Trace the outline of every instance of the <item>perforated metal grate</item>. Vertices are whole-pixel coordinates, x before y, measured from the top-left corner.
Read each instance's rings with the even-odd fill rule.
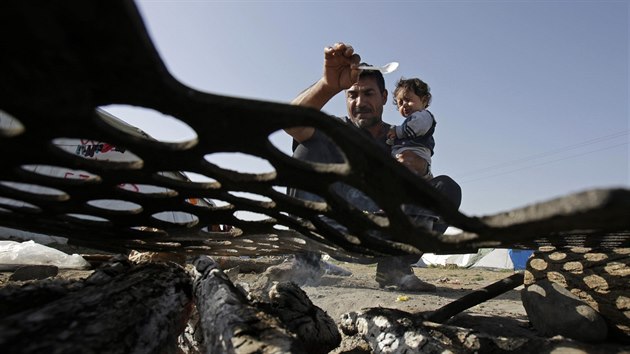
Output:
[[[386,155],[365,136],[319,112],[287,105],[218,96],[196,91],[177,82],[166,70],[149,38],[133,1],[83,2],[30,3],[0,4],[0,36],[3,49],[0,62],[0,225],[68,237],[74,243],[110,250],[137,249],[221,255],[261,255],[296,252],[304,249],[324,251],[340,259],[359,260],[386,254],[464,252],[483,247],[535,248],[539,245],[629,247],[630,197],[628,190],[595,190],[482,219],[463,215],[441,195]],[[346,164],[320,165],[296,160],[275,149],[268,136],[290,126],[313,126],[325,132],[345,154]],[[108,104],[123,104],[153,109],[181,120],[196,133],[197,139],[172,144],[153,140],[97,109]],[[452,225],[466,231],[457,236],[440,236],[413,226],[400,208],[405,204],[414,204],[433,210]],[[220,152],[239,152],[267,160],[275,171],[264,174],[248,174],[223,169],[207,160],[207,155]],[[346,183],[363,192],[384,210],[385,216],[374,216],[355,209],[329,187],[335,183]],[[324,198],[326,203],[313,203],[289,197],[280,190],[285,187],[304,189]],[[348,227],[348,233],[341,233],[320,220],[322,214]],[[237,211],[248,211],[269,217],[258,221],[240,220]],[[178,170],[206,176],[210,182],[190,182]],[[214,206],[203,199],[224,200],[225,206]],[[239,130],[238,140],[224,133]],[[246,192],[261,198],[251,199],[237,192]],[[70,171],[62,176],[51,171]]]

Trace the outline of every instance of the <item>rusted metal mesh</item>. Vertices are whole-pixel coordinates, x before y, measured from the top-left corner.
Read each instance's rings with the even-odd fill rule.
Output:
[[[168,72],[149,38],[133,1],[31,3],[15,2],[0,4],[0,36],[3,50],[0,59],[0,152],[0,225],[68,237],[71,242],[107,250],[133,249],[217,255],[261,255],[318,250],[342,259],[359,260],[381,255],[428,252],[443,253],[472,251],[481,247],[535,248],[542,245],[601,247],[629,247],[630,197],[628,190],[594,190],[485,218],[470,217],[462,214],[440,194],[383,153],[365,136],[317,111],[287,105],[200,93],[178,82]],[[180,143],[165,143],[147,138],[99,112],[97,108],[112,104],[123,104],[153,109],[181,120],[197,133],[197,140]],[[291,158],[274,147],[268,137],[275,132],[291,126],[312,126],[325,132],[345,154],[346,164],[322,165],[308,163]],[[216,152],[239,152],[267,160],[276,171],[265,174],[248,174],[222,169],[203,157]],[[456,236],[441,236],[413,226],[400,207],[408,203],[431,209],[450,224],[465,231]],[[365,193],[382,208],[386,216],[375,216],[355,209],[329,187],[335,183],[346,183]],[[325,199],[325,203],[309,202],[288,197],[278,187],[305,189]],[[99,159],[97,154],[114,151],[132,153],[138,158],[121,161]],[[266,221],[247,221],[236,218],[235,211],[249,211],[270,216]],[[196,183],[182,179],[179,170],[207,176],[212,182]],[[338,232],[319,219],[322,214],[349,228],[347,233]],[[124,209],[97,207],[102,199],[136,206]],[[70,176],[55,176],[44,172],[50,167],[70,170]],[[230,203],[218,208],[202,202],[205,197]],[[246,192],[263,197],[264,201],[240,197],[232,192]]]

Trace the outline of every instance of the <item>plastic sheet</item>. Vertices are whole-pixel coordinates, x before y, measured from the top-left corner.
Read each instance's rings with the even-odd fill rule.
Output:
[[[91,266],[84,258],[77,254],[70,255],[50,247],[38,244],[31,240],[23,242],[7,241],[0,241],[0,269],[5,270],[11,270],[23,265],[54,265],[61,269],[87,269]]]

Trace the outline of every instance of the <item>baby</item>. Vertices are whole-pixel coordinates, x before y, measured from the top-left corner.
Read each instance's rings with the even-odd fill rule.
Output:
[[[427,180],[434,178],[431,172],[431,156],[433,155],[435,143],[433,136],[436,124],[434,116],[426,109],[429,105],[432,97],[429,86],[424,82],[417,78],[407,79],[401,78],[397,83],[394,92],[394,102],[400,113],[405,119],[401,126],[392,125],[387,135],[387,143],[392,145],[391,154],[395,157],[404,151],[410,150],[427,162],[421,177]]]

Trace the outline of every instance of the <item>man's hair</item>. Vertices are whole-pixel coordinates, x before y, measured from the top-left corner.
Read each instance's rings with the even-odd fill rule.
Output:
[[[430,92],[430,87],[425,82],[418,78],[413,78],[409,79],[401,78],[397,83],[393,93],[394,104],[398,107],[398,102],[396,101],[396,97],[400,90],[405,90],[413,92],[418,96],[422,98],[423,97],[427,97],[427,108],[430,104],[432,99],[432,95]]]
[[[379,70],[362,70],[359,75],[359,79],[369,78],[373,78],[376,82],[381,94],[385,91],[385,83],[384,78],[382,74]],[[361,63],[360,65],[371,66],[373,66],[365,63]]]

